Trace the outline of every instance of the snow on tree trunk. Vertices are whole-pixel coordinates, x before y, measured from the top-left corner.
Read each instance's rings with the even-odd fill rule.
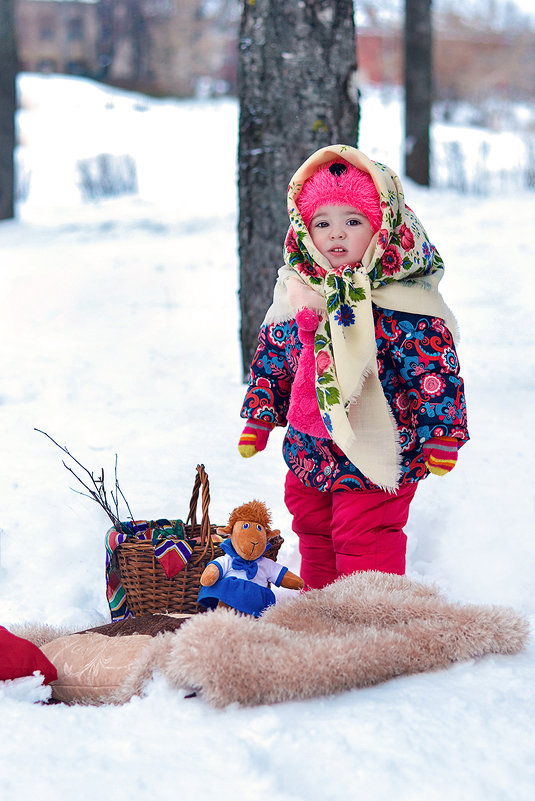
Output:
[[[433,87],[432,70],[432,39],[431,0],[405,0],[405,171],[408,176],[420,185],[430,186],[430,129]]]
[[[276,273],[282,262],[282,247],[288,224],[286,197],[289,180],[301,162],[319,148],[334,143],[357,144],[359,111],[357,91],[353,84],[356,70],[356,45],[352,0],[311,0],[295,2],[284,0],[245,0],[241,17],[238,74],[238,90],[240,102],[239,145],[239,229],[241,340],[244,377],[247,373],[256,348],[259,328],[271,300]]]
[[[15,17],[15,0],[0,0],[0,219],[8,219],[14,217],[14,162],[13,158],[15,143],[16,81],[17,67],[17,51]]]

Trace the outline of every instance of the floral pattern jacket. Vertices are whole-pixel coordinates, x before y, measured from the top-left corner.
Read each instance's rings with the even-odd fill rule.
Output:
[[[466,407],[463,381],[459,373],[459,363],[451,332],[439,318],[387,310],[373,306],[379,376],[383,390],[397,424],[401,448],[400,484],[415,482],[429,475],[423,460],[422,445],[432,437],[451,436],[458,438],[460,446],[469,439],[466,421]],[[261,419],[285,427],[293,379],[296,373],[301,346],[295,319],[284,323],[264,325],[259,333],[259,344],[251,366],[249,382],[241,412],[243,418]],[[356,468],[330,439],[311,437],[289,426],[284,439],[283,454],[288,467],[305,485],[324,491],[341,491],[378,488]]]

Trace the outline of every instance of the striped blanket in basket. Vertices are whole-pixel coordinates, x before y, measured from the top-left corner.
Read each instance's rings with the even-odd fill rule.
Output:
[[[129,539],[152,541],[156,558],[163,568],[168,578],[172,578],[183,569],[192,554],[196,541],[186,539],[184,525],[181,520],[171,521],[167,519],[159,519],[154,521],[129,521],[121,524],[122,529],[119,533],[114,527],[108,531],[105,538],[106,558],[106,592],[111,615],[112,621],[119,621],[134,616],[128,605],[124,589],[120,579],[115,552],[117,547]]]

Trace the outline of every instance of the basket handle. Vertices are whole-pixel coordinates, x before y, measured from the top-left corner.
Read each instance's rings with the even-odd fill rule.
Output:
[[[192,529],[197,525],[196,517],[199,492],[202,486],[201,506],[202,516],[200,526],[200,543],[203,549],[197,560],[195,560],[194,564],[198,563],[206,554],[210,547],[213,559],[214,548],[210,530],[210,523],[208,511],[210,500],[209,482],[204,465],[197,465],[197,471],[190,501],[190,507],[186,525],[190,524]]]

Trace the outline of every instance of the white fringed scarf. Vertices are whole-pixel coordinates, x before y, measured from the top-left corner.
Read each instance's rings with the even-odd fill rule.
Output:
[[[406,205],[400,180],[388,167],[372,161],[356,149],[345,145],[333,145],[317,151],[295,173],[289,185],[288,202],[290,225],[285,244],[285,264],[279,271],[272,304],[265,317],[264,323],[280,322],[294,318],[297,310],[306,306],[323,312],[315,338],[316,370],[316,395],[323,420],[334,441],[358,469],[377,486],[392,491],[398,488],[401,458],[396,422],[379,381],[372,303],[381,308],[435,316],[443,319],[455,336],[457,327],[454,317],[437,289],[444,272],[442,259],[429,240],[419,220]],[[373,237],[360,264],[334,270],[314,245],[295,203],[304,183],[323,164],[339,157],[370,174],[379,193],[383,215],[381,228]]]

